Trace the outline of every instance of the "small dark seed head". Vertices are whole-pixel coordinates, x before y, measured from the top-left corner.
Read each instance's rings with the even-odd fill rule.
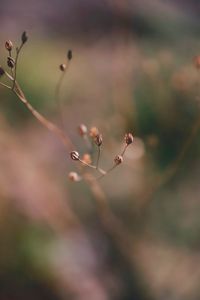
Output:
[[[11,51],[13,47],[13,45],[12,41],[8,40],[5,42],[5,46],[6,50]]]
[[[87,129],[86,125],[82,124],[81,123],[78,127],[78,131],[80,135],[81,136],[85,136],[86,135],[88,130]]]
[[[24,31],[21,36],[21,40],[24,45],[27,41],[28,39],[27,33],[26,35],[26,31]]]
[[[72,160],[77,160],[75,161],[79,160],[79,156],[80,157],[78,152],[76,151],[72,151],[70,154]]]
[[[0,66],[0,77],[4,75],[5,73],[4,69]]]
[[[121,155],[117,155],[114,160],[115,164],[118,165],[122,163],[123,161],[123,157]]]
[[[62,72],[65,71],[66,68],[66,64],[61,64],[59,67]]]
[[[72,50],[68,50],[67,56],[68,60],[71,60],[72,58]]]
[[[101,146],[103,141],[102,134],[97,134],[94,138],[95,145],[96,144],[99,148]]]
[[[15,64],[15,62],[13,58],[9,56],[8,58],[7,56],[7,63],[8,67],[13,68],[14,68]]]
[[[129,145],[132,143],[133,143],[133,139],[134,139],[132,134],[131,133],[127,133],[126,135],[125,133],[125,138],[124,139],[126,144]]]

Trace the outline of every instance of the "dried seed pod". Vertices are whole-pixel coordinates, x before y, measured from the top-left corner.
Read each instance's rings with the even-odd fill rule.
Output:
[[[76,182],[80,181],[81,179],[81,177],[75,172],[70,172],[68,175],[68,177],[71,181]]]
[[[72,58],[72,50],[68,50],[67,56],[68,60],[71,60]]]
[[[66,68],[66,63],[65,65],[64,63],[59,66],[59,67],[62,72],[64,72]]]
[[[5,73],[4,69],[0,66],[0,77],[4,75]]]
[[[102,134],[97,134],[94,138],[95,145],[96,144],[99,148],[101,146],[103,141]]]
[[[90,154],[86,153],[85,153],[82,158],[82,161],[88,164],[91,164],[92,162]]]
[[[24,31],[21,36],[22,45],[23,44],[25,44],[27,42],[28,38],[27,33],[26,35],[26,31]]]
[[[122,163],[123,161],[123,157],[121,155],[117,155],[114,160],[115,164],[118,165]]]
[[[5,46],[6,50],[11,51],[13,47],[13,45],[12,41],[8,40],[5,42]]]
[[[132,143],[133,143],[133,139],[134,139],[132,134],[131,133],[127,133],[126,132],[125,137],[124,139],[126,144],[129,145]]]
[[[99,133],[99,131],[97,127],[93,127],[90,129],[90,133],[89,133],[92,138],[95,138]]]
[[[8,58],[7,56],[7,63],[8,67],[13,68],[14,68],[15,64],[15,62],[13,58],[9,56]]]
[[[80,156],[78,152],[76,151],[72,151],[70,154],[70,156],[72,160],[77,160],[75,161],[79,160]]]
[[[86,135],[88,130],[87,129],[86,125],[82,124],[81,123],[78,127],[78,131],[80,135],[81,136],[85,136]]]

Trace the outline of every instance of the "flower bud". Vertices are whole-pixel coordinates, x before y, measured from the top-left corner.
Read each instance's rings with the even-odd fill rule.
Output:
[[[59,67],[62,72],[65,71],[66,68],[66,64],[61,64]]]
[[[97,134],[94,138],[95,145],[96,144],[99,148],[101,146],[103,141],[102,134]]]
[[[13,43],[9,40],[8,39],[5,43],[5,46],[6,50],[11,51],[13,47]]]
[[[4,75],[5,73],[4,69],[0,66],[0,77]]]
[[[70,172],[68,175],[68,177],[71,181],[76,182],[80,181],[81,179],[81,177],[75,172]]]
[[[86,125],[82,124],[81,123],[78,127],[78,131],[80,135],[81,136],[85,136],[86,135],[88,130],[87,129]]]
[[[14,68],[15,64],[15,62],[13,58],[9,56],[8,58],[7,56],[7,63],[8,67],[13,68]]]
[[[131,133],[127,133],[126,135],[125,133],[125,138],[124,139],[126,144],[129,145],[132,143],[133,143],[133,139],[134,139],[132,134]]]
[[[22,44],[25,44],[27,42],[28,38],[27,33],[26,35],[26,31],[25,30],[22,34],[21,38]]]
[[[79,160],[79,156],[80,157],[78,152],[76,151],[72,151],[70,154],[72,160],[77,160],[75,161]]]
[[[115,164],[118,165],[122,163],[123,161],[123,157],[121,155],[117,155],[114,160]]]
[[[72,50],[68,50],[67,56],[68,60],[71,60],[72,58]]]
[[[94,138],[99,134],[99,131],[97,127],[92,127],[90,130],[90,135],[93,139]]]

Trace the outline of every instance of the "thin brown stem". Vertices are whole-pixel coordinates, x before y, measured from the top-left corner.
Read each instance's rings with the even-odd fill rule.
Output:
[[[62,129],[64,129],[64,123],[62,106],[61,97],[60,98],[62,84],[67,71],[69,68],[70,62],[68,59],[65,70],[63,71],[62,72],[56,86],[55,93],[55,101],[57,104],[59,117],[60,119]]]
[[[17,67],[19,55],[22,48],[24,44],[22,42],[20,46],[20,47],[16,49],[15,65],[14,70],[13,83],[12,90],[14,90],[16,81],[17,73]]]

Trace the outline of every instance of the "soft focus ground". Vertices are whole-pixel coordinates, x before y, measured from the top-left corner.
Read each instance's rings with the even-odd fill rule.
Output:
[[[86,146],[77,132],[77,126],[81,123],[99,128],[104,138],[101,165],[107,169],[112,165],[113,157],[121,151],[125,132],[133,132],[135,140],[126,153],[124,163],[99,182],[110,210],[111,216],[110,222],[103,220],[97,201],[86,183],[73,183],[68,180],[68,173],[73,170],[77,171],[76,163],[71,161],[68,152],[64,149],[59,140],[37,122],[10,91],[0,87],[0,271],[0,300],[35,299],[103,300],[146,299],[197,300],[200,296],[199,280],[200,276],[199,232],[200,228],[199,179],[199,153],[200,149],[198,125],[200,98],[200,75],[192,60],[200,51],[198,22],[195,18],[198,8],[192,0],[191,5],[177,0],[175,5],[169,1],[124,1],[124,5],[119,1],[90,2],[72,1],[54,3],[28,4],[21,1],[10,7],[5,2],[1,13],[2,31],[0,35],[0,64],[6,66],[5,39],[19,40],[22,31],[27,30],[29,37],[19,61],[18,78],[29,100],[39,111],[59,125],[61,121],[54,96],[56,83],[60,74],[58,66],[65,59],[68,48],[73,49],[73,57],[62,88],[61,97],[65,130],[82,155],[86,150]],[[112,222],[113,214],[120,226],[120,235]],[[188,140],[189,144],[181,160],[178,159]]]

